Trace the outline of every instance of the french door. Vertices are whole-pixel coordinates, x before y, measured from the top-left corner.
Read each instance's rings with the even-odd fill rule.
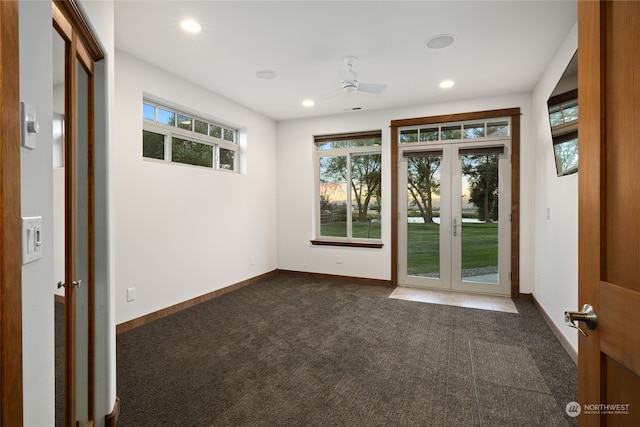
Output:
[[[408,144],[399,148],[398,202],[398,285],[492,294],[509,295],[511,291],[510,276],[510,247],[511,167],[509,157],[509,139],[500,140],[420,145]]]

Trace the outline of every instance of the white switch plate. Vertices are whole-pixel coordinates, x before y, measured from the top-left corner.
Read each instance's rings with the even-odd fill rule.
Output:
[[[36,119],[35,109],[24,102],[21,102],[21,145],[24,147],[32,150],[36,148],[36,136],[39,130],[39,126]]]
[[[22,265],[26,264],[42,258],[42,217],[23,217],[22,220],[21,234],[22,246]]]
[[[135,300],[136,296],[136,291],[135,287],[130,287],[132,288],[127,288],[127,302],[130,302]]]

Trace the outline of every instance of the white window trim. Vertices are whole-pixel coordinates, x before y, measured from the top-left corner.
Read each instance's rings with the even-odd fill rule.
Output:
[[[184,166],[208,169],[229,173],[240,173],[239,168],[240,164],[239,160],[240,148],[239,142],[240,136],[239,130],[212,120],[204,118],[196,114],[188,113],[176,108],[169,107],[164,104],[156,102],[144,97],[142,103],[154,106],[156,113],[155,122],[142,117],[143,127],[143,131],[149,131],[158,134],[164,135],[164,159],[156,159],[142,156],[144,161],[156,162]],[[174,137],[192,141],[206,145],[212,146],[214,149],[213,167],[210,167],[172,161],[172,138]],[[225,129],[234,131],[234,143],[223,138],[206,135],[190,130],[183,129],[178,127],[157,122],[157,112],[159,108],[165,110],[181,115],[213,125],[221,127],[223,137]],[[233,169],[220,168],[220,149],[224,149],[234,152]]]
[[[318,143],[314,141],[314,174],[315,178],[314,193],[314,216],[315,220],[314,233],[315,237],[311,242],[315,244],[329,244],[334,243],[338,244],[342,243],[347,244],[352,243],[356,245],[361,244],[372,244],[376,247],[382,247],[382,238],[364,238],[352,237],[352,219],[353,213],[350,201],[352,191],[350,183],[351,181],[351,159],[352,155],[382,154],[382,146],[342,147],[344,148],[328,149],[322,150],[318,149]],[[321,236],[321,229],[320,204],[320,158],[327,157],[339,157],[342,156],[347,156],[347,190],[346,188],[347,212],[346,218],[347,224],[347,237],[331,236]]]

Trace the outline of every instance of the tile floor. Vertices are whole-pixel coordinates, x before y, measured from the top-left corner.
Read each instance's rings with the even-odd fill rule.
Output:
[[[455,306],[513,313],[518,313],[517,309],[510,297],[464,293],[416,288],[397,286],[389,296],[390,298],[429,303]]]

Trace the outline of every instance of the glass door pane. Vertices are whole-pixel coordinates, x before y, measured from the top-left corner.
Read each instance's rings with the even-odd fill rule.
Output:
[[[461,204],[460,208],[461,216],[459,224],[461,243],[461,277],[463,282],[476,282],[490,284],[498,284],[499,264],[499,198],[498,175],[499,153],[483,153],[481,154],[464,154],[459,157],[462,163],[461,174]]]
[[[76,201],[75,206],[76,228],[75,237],[76,257],[73,287],[75,294],[75,331],[76,343],[75,354],[75,381],[76,419],[80,427],[86,425],[89,417],[88,402],[90,330],[89,312],[90,304],[89,292],[90,282],[90,247],[89,228],[90,208],[89,204],[90,186],[89,172],[90,168],[89,107],[89,76],[80,62],[76,62],[76,127],[75,173],[75,195]]]
[[[440,198],[442,153],[425,153],[418,155],[410,155],[407,159],[407,221],[406,225],[407,259],[407,275],[411,276],[437,278],[441,278],[440,257],[441,248],[440,237]]]

